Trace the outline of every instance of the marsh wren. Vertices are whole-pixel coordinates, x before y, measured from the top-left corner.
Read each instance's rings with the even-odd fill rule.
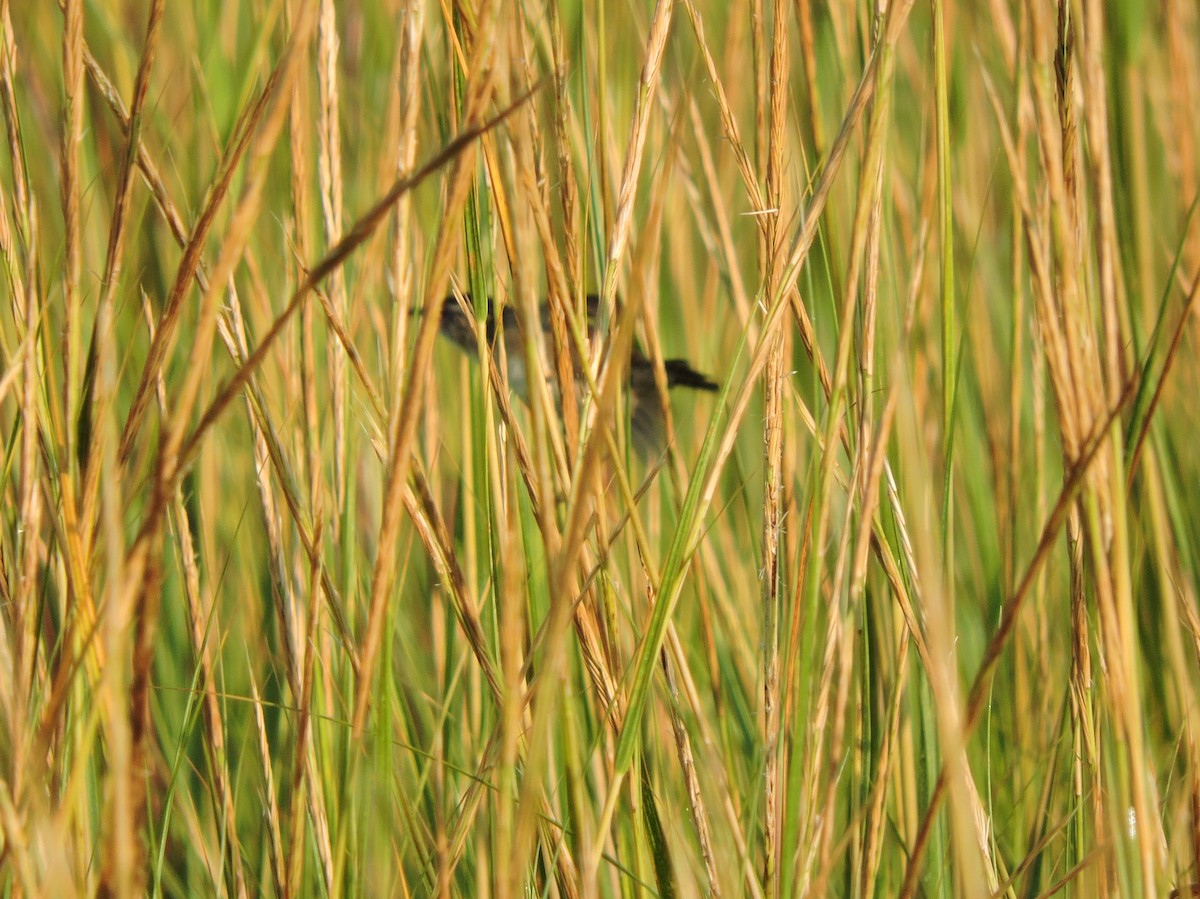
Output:
[[[657,395],[653,362],[634,345],[632,349],[628,374],[631,432],[633,446],[643,456],[662,451],[664,440],[663,411]],[[507,305],[503,311],[503,329],[509,386],[527,403],[529,399],[522,324],[513,307]],[[445,299],[440,326],[443,335],[471,354],[477,347],[475,317],[463,308],[453,295]],[[684,358],[664,359],[668,388],[682,387],[709,392],[717,391],[719,385],[696,370]],[[549,306],[543,302],[539,311],[539,327],[548,371],[553,352]],[[588,334],[591,338],[596,333],[599,296],[591,294],[586,297]],[[486,325],[486,336],[489,346],[495,348],[497,333],[494,306],[489,298]],[[580,361],[572,351],[577,374],[581,368]],[[465,299],[470,303],[472,298],[466,294]]]

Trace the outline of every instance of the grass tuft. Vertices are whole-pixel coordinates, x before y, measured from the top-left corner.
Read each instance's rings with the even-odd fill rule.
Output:
[[[0,2],[0,892],[25,896],[787,896],[1190,896],[1200,889],[1200,566],[1194,395],[1200,384],[1193,324],[1200,287],[1199,17],[1178,0],[1157,11],[1090,0],[984,4],[657,0],[655,4],[287,0],[43,4]],[[547,321],[494,342],[481,307],[472,359],[439,337],[444,302],[492,296],[494,323]],[[649,453],[634,403],[661,418],[662,450]]]

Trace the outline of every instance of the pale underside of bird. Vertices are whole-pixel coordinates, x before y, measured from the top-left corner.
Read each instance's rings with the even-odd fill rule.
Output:
[[[636,451],[643,456],[660,453],[664,446],[665,431],[662,408],[656,387],[653,364],[635,345],[631,352],[628,376],[631,436]],[[508,385],[527,404],[529,399],[525,360],[525,333],[520,317],[511,305],[503,309],[503,328]],[[473,355],[477,349],[476,314],[472,308],[465,308],[454,295],[445,299],[440,326],[441,334]],[[714,392],[719,388],[716,383],[692,367],[685,358],[664,359],[667,386]],[[542,339],[537,346],[542,355],[543,371],[552,372],[553,348],[549,306],[542,304],[539,311],[539,326]],[[498,332],[494,306],[489,298],[485,331],[487,343],[498,360],[497,344]],[[589,336],[595,336],[599,298],[593,294],[586,296]],[[580,359],[572,350],[576,374],[581,372]],[[471,307],[471,297],[465,294],[462,299]],[[551,376],[552,386],[556,388],[555,379]]]

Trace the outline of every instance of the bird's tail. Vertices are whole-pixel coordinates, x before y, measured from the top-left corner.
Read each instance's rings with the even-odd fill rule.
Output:
[[[719,385],[692,367],[686,359],[674,358],[664,360],[669,388],[682,387],[711,392],[719,390]]]

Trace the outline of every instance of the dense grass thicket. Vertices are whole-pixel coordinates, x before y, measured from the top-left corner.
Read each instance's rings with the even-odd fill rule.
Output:
[[[1200,291],[1200,11],[1185,0],[832,0],[242,0],[0,0],[0,893],[6,896],[989,897],[1200,896],[1200,373],[1196,301]],[[468,294],[512,307],[526,323],[549,301],[550,340],[509,342],[534,373],[523,400],[506,370],[439,337],[442,304]],[[630,360],[651,359],[668,448],[639,453],[629,423]],[[714,379],[718,392],[667,391],[667,360],[682,358]],[[588,339],[586,294],[600,294],[598,332]]]

